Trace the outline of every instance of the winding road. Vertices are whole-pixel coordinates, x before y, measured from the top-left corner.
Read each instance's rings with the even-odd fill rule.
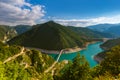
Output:
[[[11,57],[10,57],[3,62],[4,64],[12,60],[13,60],[19,56],[23,54],[24,54],[24,52],[25,48],[23,47],[22,46],[21,52]]]
[[[61,55],[65,49],[62,49],[59,54],[56,61],[47,69],[43,72],[46,73],[48,73],[52,68],[53,70],[53,68],[57,63],[59,60]]]

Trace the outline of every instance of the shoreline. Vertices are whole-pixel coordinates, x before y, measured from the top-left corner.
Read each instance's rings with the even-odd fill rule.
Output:
[[[82,50],[86,49],[87,46],[91,44],[93,44],[101,41],[91,41],[93,42],[88,42],[84,45],[86,46],[82,48],[78,47],[70,48],[66,48],[66,50],[63,49],[64,51],[63,55],[64,54],[70,54],[76,52],[78,52]],[[27,47],[25,48],[38,50],[41,52],[47,54],[59,54],[61,52],[57,50],[49,50],[37,48]]]
[[[57,50],[47,50],[38,48],[26,47],[26,48],[30,49],[34,49],[39,51],[45,54],[59,54],[61,52]],[[82,49],[83,48],[75,47],[73,48],[65,48],[68,50],[64,50],[64,53],[62,54],[68,54],[81,51]]]
[[[95,54],[94,59],[97,63],[101,63],[104,59],[96,55]]]

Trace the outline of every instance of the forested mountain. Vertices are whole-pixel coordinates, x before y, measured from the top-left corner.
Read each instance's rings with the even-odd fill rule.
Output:
[[[103,50],[108,50],[113,47],[117,45],[120,45],[120,38],[116,38],[118,39],[112,39],[107,41],[101,45],[101,48],[105,49]]]
[[[44,49],[51,50],[60,50],[66,48],[72,48],[77,46],[82,47],[84,47],[87,40],[84,37],[84,35],[81,36],[67,27],[64,26],[56,23],[52,21],[49,21],[49,22],[42,24],[40,24],[33,26],[34,28],[12,39],[7,43],[11,44],[22,45],[22,46],[33,47]]]
[[[13,27],[19,35],[20,34],[21,34],[31,29],[32,27],[33,26],[25,25],[16,25],[18,26],[13,26]]]
[[[107,33],[110,33],[116,36],[116,37],[120,37],[120,31],[119,33],[120,29],[120,24],[100,24],[96,25],[90,26],[87,27],[93,30]]]
[[[0,41],[6,42],[8,40],[16,36],[17,35],[16,31],[12,28],[8,26],[2,25],[0,25]]]
[[[111,38],[115,37],[115,36],[109,33],[102,32],[98,31],[95,31],[91,29],[82,27],[76,27],[68,26],[68,28],[69,28],[76,32],[82,36],[82,35],[88,38]]]

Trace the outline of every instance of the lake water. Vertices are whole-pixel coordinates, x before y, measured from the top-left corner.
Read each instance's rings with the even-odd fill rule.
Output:
[[[81,55],[84,55],[87,60],[92,68],[93,67],[96,65],[97,65],[97,63],[93,58],[93,56],[97,54],[98,53],[104,51],[100,48],[100,44],[104,43],[102,42],[95,42],[97,43],[90,44],[86,47],[87,48],[78,52],[68,54],[62,54],[59,61],[64,60],[72,60],[77,54],[78,53]],[[58,56],[58,54],[50,54],[55,60]]]

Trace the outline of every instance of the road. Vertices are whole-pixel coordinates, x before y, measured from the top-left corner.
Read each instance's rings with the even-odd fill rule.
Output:
[[[10,57],[3,62],[4,64],[12,60],[13,60],[24,53],[25,48],[23,47],[22,46],[21,52],[11,57]]]
[[[53,68],[57,63],[59,61],[60,57],[64,50],[65,49],[61,50],[56,61],[47,69],[43,72],[46,73],[50,72],[49,71],[53,69]]]

